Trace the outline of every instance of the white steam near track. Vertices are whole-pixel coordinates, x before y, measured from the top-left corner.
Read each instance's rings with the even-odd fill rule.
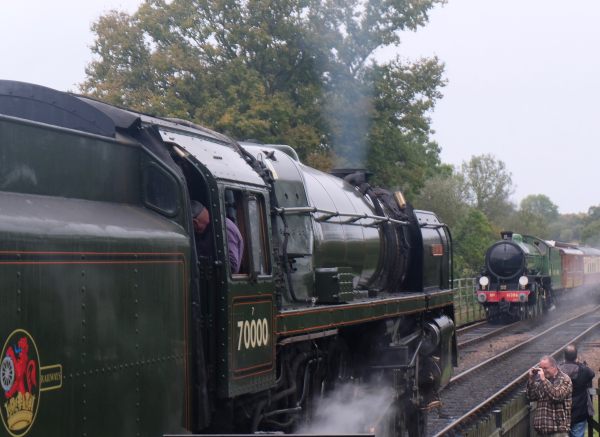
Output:
[[[348,384],[342,386],[329,395],[319,401],[315,409],[315,418],[311,424],[297,430],[297,434],[343,434],[366,433],[379,421],[383,419],[385,413],[393,400],[393,391],[391,387],[370,387],[367,391],[364,387],[353,384]]]

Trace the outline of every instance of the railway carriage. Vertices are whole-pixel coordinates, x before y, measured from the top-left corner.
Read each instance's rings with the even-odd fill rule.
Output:
[[[422,436],[425,432],[425,410],[436,403],[438,390],[449,381],[456,358],[450,266],[452,253],[450,233],[432,212],[412,210],[401,195],[370,186],[360,173],[339,178],[305,166],[289,146],[242,143],[186,121],[158,118],[112,106],[86,98],[20,82],[0,81],[0,335],[3,339],[1,378],[4,395],[0,407],[4,431],[13,436],[61,435],[120,436],[271,431],[293,431],[300,423],[310,423],[320,402],[327,402],[327,395],[345,385],[368,387],[381,384],[394,388],[384,422],[370,416],[368,426],[391,429],[395,435]],[[210,212],[212,251],[197,256],[190,210],[191,199],[202,202]],[[240,272],[232,273],[227,255],[226,217],[236,223],[245,240]]]
[[[584,278],[583,282],[585,286],[589,287],[594,286],[600,283],[600,250],[595,248],[585,247],[580,247],[580,249],[583,253],[583,274]]]

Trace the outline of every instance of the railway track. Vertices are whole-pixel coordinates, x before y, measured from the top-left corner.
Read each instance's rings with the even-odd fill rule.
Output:
[[[429,416],[428,436],[453,436],[462,434],[460,429],[490,407],[508,392],[513,392],[526,379],[528,369],[537,363],[542,355],[558,353],[567,345],[600,326],[600,305],[576,316],[559,322],[542,332],[518,345],[507,350],[455,376],[441,394],[442,406],[436,411],[432,411]]]
[[[485,319],[481,321],[477,322],[462,327],[457,329],[456,331],[458,335],[466,334],[467,333],[477,328],[487,324],[488,323]]]
[[[457,344],[458,348],[463,348],[467,346],[495,336],[515,327],[520,325],[521,322],[516,322],[509,324],[500,326],[491,324],[487,322],[480,322],[457,331],[458,337],[459,339]]]

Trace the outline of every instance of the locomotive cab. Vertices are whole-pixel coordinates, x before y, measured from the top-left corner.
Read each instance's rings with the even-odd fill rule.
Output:
[[[210,240],[209,251],[197,249],[200,256],[198,262],[199,276],[200,306],[203,310],[202,319],[206,321],[203,332],[207,342],[205,353],[213,365],[208,366],[208,389],[222,399],[228,399],[244,394],[271,388],[275,383],[276,374],[275,357],[275,288],[272,253],[270,242],[270,198],[265,182],[231,143],[213,133],[204,137],[170,121],[153,119],[148,121],[159,127],[162,140],[171,146],[171,154],[183,171],[191,198],[201,202],[209,210],[210,224],[202,238]],[[233,222],[242,236],[242,253],[239,270],[234,272],[229,246],[227,221]]]

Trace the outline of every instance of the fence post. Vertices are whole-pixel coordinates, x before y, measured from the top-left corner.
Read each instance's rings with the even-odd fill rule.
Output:
[[[596,419],[593,417],[588,418],[588,436],[593,436],[594,429],[600,433],[600,397],[597,396],[600,391],[600,380],[598,380],[598,386],[596,389],[592,388],[588,389],[589,395],[593,396],[592,397],[592,405],[596,404],[595,405],[594,412],[596,416]]]
[[[473,278],[469,278],[468,282],[467,291],[469,298],[472,310],[472,320],[476,320],[478,318],[477,315],[477,308],[475,305],[473,290],[474,279]]]

